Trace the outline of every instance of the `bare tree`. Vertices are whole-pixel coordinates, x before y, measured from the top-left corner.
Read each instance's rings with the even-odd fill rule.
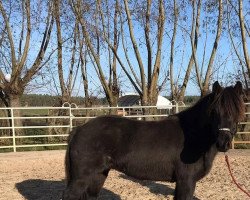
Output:
[[[29,50],[32,46],[31,41],[31,34],[34,29],[32,29],[32,21],[31,16],[34,16],[34,12],[37,10],[31,10],[30,0],[26,0],[21,2],[21,6],[19,2],[11,1],[11,7],[5,2],[0,1],[0,12],[3,19],[3,26],[6,27],[6,33],[8,40],[8,42],[4,49],[6,51],[0,53],[7,56],[3,57],[9,64],[8,70],[11,75],[10,80],[6,80],[4,73],[0,68],[0,77],[1,81],[0,86],[1,90],[4,94],[4,98],[6,99],[7,106],[16,107],[20,107],[20,98],[23,93],[25,88],[34,77],[37,73],[44,65],[45,53],[47,49],[50,39],[53,22],[54,21],[51,14],[51,6],[50,1],[48,4],[42,3],[45,8],[43,12],[47,12],[46,20],[44,29],[43,34],[38,36],[42,38],[42,41],[39,48],[38,52],[33,61],[29,60],[28,59]],[[18,8],[14,11],[22,18],[20,30],[21,37],[18,39],[16,32],[17,26],[16,22],[14,18],[12,20],[12,14],[15,15],[11,11],[16,7]],[[8,7],[9,11],[6,11],[6,7]],[[16,115],[21,114],[17,111]],[[10,56],[6,53],[7,51]],[[15,45],[18,43],[20,45]]]
[[[141,93],[142,105],[154,105],[156,104],[159,91],[159,85],[158,81],[161,65],[162,44],[164,32],[165,17],[165,13],[163,1],[159,0],[158,2],[158,14],[156,22],[157,24],[157,29],[155,37],[157,41],[154,63],[152,61],[153,54],[152,51],[152,44],[150,36],[152,32],[150,28],[153,20],[151,16],[151,6],[152,2],[150,0],[146,1],[146,12],[142,16],[143,20],[145,16],[145,21],[144,32],[146,44],[147,53],[148,57],[147,62],[147,68],[144,66],[135,36],[132,18],[130,8],[127,0],[124,0],[124,3],[127,20],[129,31],[131,41],[133,48],[134,54],[136,58],[138,66],[140,73],[140,81]],[[145,76],[145,71],[148,70],[148,77]]]
[[[171,41],[170,63],[170,79],[171,89],[172,99],[176,100],[177,102],[180,101],[184,101],[184,98],[185,94],[193,67],[195,62],[194,56],[192,55],[196,54],[199,39],[200,19],[202,4],[202,0],[194,1],[192,1],[192,12],[191,29],[190,31],[178,23],[178,19],[182,17],[186,19],[186,13],[184,13],[184,16],[180,16],[179,11],[178,13],[179,8],[177,7],[181,6],[174,0],[174,16],[173,25],[174,25],[172,38]],[[183,80],[179,88],[179,81],[181,81],[177,79],[175,83],[174,79],[173,72],[177,70],[178,69],[174,69],[174,63],[173,65],[174,55],[173,56],[175,40],[177,29],[178,28],[180,28],[180,31],[189,36],[187,39],[190,42],[192,50],[187,67],[186,67]],[[196,72],[198,77],[200,76],[199,73],[198,65],[195,69]],[[199,81],[197,85],[200,85]],[[200,80],[200,78],[197,79]]]
[[[101,65],[100,58],[100,40],[101,42],[100,30],[98,30],[98,21],[95,22],[95,26],[88,26],[84,16],[83,9],[84,7],[82,1],[79,0],[75,1],[71,1],[71,6],[74,13],[81,26],[82,35],[84,36],[85,40],[85,44],[87,45],[88,49],[91,52],[90,56],[93,57],[94,65],[96,65],[96,70],[105,94],[110,105],[112,106],[116,106],[119,93],[119,89],[117,84],[116,67],[116,63],[115,58],[113,58],[113,62],[111,70],[114,78],[110,77],[107,80],[103,71],[103,66]],[[97,43],[97,47],[95,51],[95,44],[92,42],[90,32],[89,34],[90,29],[94,29],[96,34]],[[117,50],[117,30],[114,34],[114,42],[113,46],[116,52]],[[100,5],[100,1],[96,1],[96,8],[97,13],[103,12],[102,11],[102,9]],[[102,17],[102,22],[101,22],[103,29],[104,32],[106,32],[104,24],[104,20]],[[118,18],[117,17],[117,10],[115,13],[114,19]],[[117,23],[115,19],[113,23]],[[100,16],[103,17],[103,15]],[[110,74],[111,76],[111,71]],[[112,79],[113,81],[110,80]]]

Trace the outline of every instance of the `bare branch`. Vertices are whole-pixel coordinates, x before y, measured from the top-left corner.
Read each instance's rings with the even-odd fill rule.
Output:
[[[80,5],[81,5],[81,2],[78,0],[77,3],[77,5],[71,1],[71,6],[77,18],[77,19],[80,23],[82,30],[83,35],[85,39],[85,41],[94,59],[98,69],[98,73],[100,78],[100,81],[103,87],[105,93],[111,105],[114,104],[112,96],[113,98],[112,92],[108,86],[107,82],[106,82],[104,74],[101,67],[100,60],[99,56],[97,55],[91,42],[89,34],[86,28],[86,23],[83,17],[82,18],[82,13]]]
[[[142,93],[143,93],[142,97],[143,97],[142,101],[143,106],[147,101],[147,91],[145,77],[144,67],[142,61],[141,56],[139,52],[138,46],[135,39],[133,26],[130,11],[128,5],[128,4],[127,0],[124,0],[126,14],[127,16],[127,21],[128,21],[130,37],[132,42],[133,47],[138,64],[140,71],[141,80],[142,88]]]
[[[152,2],[153,1],[149,0],[147,2],[146,20],[145,27],[144,26],[144,31],[146,42],[147,51],[148,57],[148,89],[150,89],[150,87],[152,79],[152,51],[150,37],[150,23],[151,7]]]
[[[77,25],[78,27],[77,23],[79,22],[75,22],[74,32],[73,41],[73,46],[72,51],[71,62],[67,82],[67,87],[66,85],[68,92],[69,96],[71,96],[73,88],[72,82],[73,76],[73,70],[75,62],[76,45],[77,33]]]
[[[178,19],[178,6],[176,2],[176,0],[174,0],[174,25],[172,37],[171,42],[170,59],[170,81],[171,89],[172,99],[175,99],[176,97],[176,93],[174,85],[173,69],[174,55],[174,48],[176,35],[177,31]]]
[[[107,34],[105,30],[105,29],[104,27],[103,36],[105,40],[108,45],[109,48],[111,49],[113,53],[115,58],[116,58],[120,65],[123,70],[127,76],[133,86],[139,94],[141,94],[141,90],[139,89],[129,73],[126,69],[126,67],[125,67],[117,53],[117,49],[116,45],[112,45],[107,36]],[[123,33],[123,28],[121,28],[122,34],[122,39],[124,38]],[[103,17],[104,19],[103,14],[100,10],[100,13],[103,20]],[[127,54],[126,52],[125,54]]]
[[[25,5],[24,7],[25,1],[22,1],[22,23],[20,36],[19,45],[18,57],[18,61],[20,61],[20,58],[22,54],[22,46],[24,31],[24,25],[25,13],[24,11],[25,7],[24,9]]]
[[[193,1],[192,23],[192,29],[191,34],[187,32],[187,31],[183,26],[182,29],[189,35],[190,39],[192,52],[185,75],[181,88],[181,92],[180,90],[179,95],[178,100],[183,100],[188,82],[190,77],[191,71],[194,64],[195,64],[196,72],[196,79],[201,81],[199,72],[198,68],[198,64],[196,58],[196,54],[198,43],[199,28],[200,20],[200,13],[202,0],[199,0],[197,6],[197,12],[195,16],[195,2]],[[198,84],[201,88],[201,83],[198,82]]]
[[[120,20],[121,26],[121,30],[122,44],[126,60],[132,73],[132,74],[134,77],[137,84],[142,90],[141,86],[142,88],[139,78],[137,76],[131,63],[127,52],[127,48],[126,48],[124,39],[125,39],[123,27],[122,16],[120,12]]]
[[[231,43],[233,47],[235,53],[239,61],[242,68],[242,72],[244,79],[245,84],[248,88],[247,78],[244,72],[245,70],[244,71],[244,66],[246,66],[246,64],[242,59],[238,51],[236,46],[235,45],[231,31],[230,16],[230,12],[228,8],[228,3],[227,5],[227,19],[228,31]]]
[[[27,22],[27,30],[25,43],[23,55],[22,55],[20,63],[17,65],[19,65],[19,69],[17,69],[21,72],[24,66],[25,61],[26,61],[29,48],[30,40],[31,29],[30,12],[30,0],[26,0],[28,1],[25,1],[25,6]],[[20,44],[21,42],[22,38],[21,40],[20,38]],[[20,49],[19,52],[21,53]],[[21,47],[21,44],[20,45]]]
[[[5,24],[7,31],[7,33],[10,45],[11,51],[11,56],[13,71],[15,71],[17,66],[16,56],[15,54],[15,50],[13,38],[10,25],[9,22],[8,17],[7,17],[5,9],[3,8],[2,1],[0,1],[0,12],[1,12],[4,19]]]
[[[241,32],[241,37],[242,41],[243,49],[245,60],[247,67],[248,71],[248,75],[250,78],[250,62],[249,57],[247,44],[245,32],[244,19],[242,7],[242,0],[238,0],[239,4],[239,17]]]
[[[220,39],[222,28],[222,23],[223,11],[223,7],[222,0],[219,0],[218,2],[219,6],[218,7],[219,11],[217,25],[217,31],[216,36],[213,47],[212,52],[210,57],[208,66],[205,78],[203,85],[203,87],[201,91],[202,93],[202,95],[204,95],[208,92],[209,86],[209,81],[211,77],[212,72],[213,64],[215,57],[215,55],[217,51],[218,44]]]
[[[228,0],[228,1],[234,10],[237,14],[239,17],[240,14],[235,5],[233,5],[235,4],[230,1],[232,0]],[[244,26],[246,33],[247,31],[247,33],[250,38],[250,29],[245,22],[244,20],[243,24],[244,22]]]
[[[41,63],[43,59],[49,42],[53,25],[54,21],[54,18],[50,16],[52,15],[51,14],[49,10],[47,18],[46,27],[44,33],[42,42],[40,48],[39,52],[31,68],[28,70],[23,79],[23,84],[25,85],[30,81],[32,77],[37,71],[40,66]]]

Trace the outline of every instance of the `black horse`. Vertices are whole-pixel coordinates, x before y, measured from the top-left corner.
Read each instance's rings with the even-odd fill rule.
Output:
[[[176,182],[175,194],[175,199],[180,200],[189,200],[193,198],[196,182],[205,176],[211,169],[214,158],[218,151],[223,152],[227,151],[230,147],[232,139],[236,132],[237,123],[244,117],[244,108],[242,84],[238,81],[235,86],[227,87],[223,89],[218,82],[215,82],[211,93],[199,100],[195,105],[184,111],[160,121],[138,121],[116,116],[104,116],[96,118],[81,126],[76,128],[71,134],[66,155],[66,165],[67,187],[64,192],[63,196],[63,200],[83,200],[96,198],[104,183],[108,175],[110,169],[115,169],[138,179],[144,179],[158,181],[165,181]]]

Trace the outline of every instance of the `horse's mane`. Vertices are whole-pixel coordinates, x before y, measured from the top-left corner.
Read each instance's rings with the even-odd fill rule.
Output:
[[[216,95],[215,96],[211,104],[209,109],[210,111],[215,109],[218,112],[216,113],[226,114],[226,116],[231,116],[235,121],[239,121],[238,122],[243,120],[245,116],[245,105],[243,99],[239,93],[231,86],[229,87],[227,87],[221,91],[221,92]]]
[[[242,94],[240,94],[236,91],[234,87],[230,86],[223,89],[219,92],[218,93],[212,92],[208,94],[200,99],[192,106],[178,113],[177,115],[182,118],[184,117],[186,122],[187,121],[188,121],[189,127],[191,122],[192,122],[198,119],[193,116],[197,115],[195,113],[201,113],[202,109],[206,109],[202,111],[204,111],[209,115],[214,111],[219,114],[223,115],[224,114],[231,117],[233,121],[238,122],[243,121],[245,116],[245,106],[244,101],[242,97]],[[190,116],[190,111],[193,117],[192,116],[192,118],[186,116],[186,115]],[[201,117],[199,114],[197,114],[198,118]],[[195,121],[195,126],[197,125]]]

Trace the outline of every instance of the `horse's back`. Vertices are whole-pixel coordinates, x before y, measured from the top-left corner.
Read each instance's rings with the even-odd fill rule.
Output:
[[[78,127],[72,132],[73,134],[69,142],[70,149],[71,155],[72,153],[74,157],[75,152],[78,152],[77,155],[80,154],[86,157],[93,157],[96,155],[104,155],[112,157],[122,143],[125,143],[127,138],[129,134],[126,135],[128,128],[132,128],[134,123],[136,124],[136,121],[128,120],[124,118],[116,116],[102,116],[91,120],[87,123],[83,125]]]
[[[119,151],[119,155],[122,151],[126,151],[126,152],[134,150],[153,151],[158,149],[164,148],[164,150],[169,150],[172,148],[178,148],[180,144],[183,137],[182,131],[178,123],[178,119],[174,117],[160,121],[139,121],[117,116],[102,116],[92,120],[86,124],[76,130],[75,140],[82,145],[95,147],[99,150],[101,149],[105,152],[111,151],[115,154],[115,151]]]

